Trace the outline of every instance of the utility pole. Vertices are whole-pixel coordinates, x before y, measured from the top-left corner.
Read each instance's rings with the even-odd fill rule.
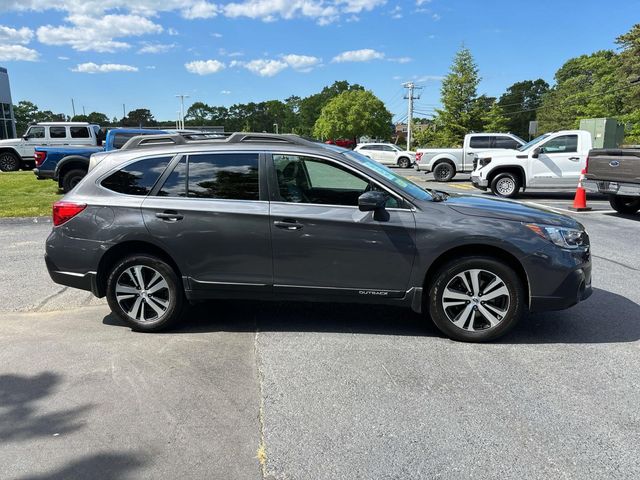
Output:
[[[278,129],[279,127],[277,123],[274,123],[273,125],[275,130],[275,134],[278,134],[279,133]]]
[[[181,103],[180,118],[181,122],[180,120],[181,129],[184,130],[185,126],[184,125],[184,98],[189,98],[189,95],[183,94],[177,94],[176,97],[180,98]]]
[[[85,106],[84,105],[82,106],[83,116],[86,116]]]
[[[421,87],[417,87],[414,82],[407,82],[402,85],[408,90],[408,94],[403,97],[408,100],[408,106],[407,129],[407,150],[411,149],[412,129],[413,107],[414,107],[413,103],[415,99],[419,99],[420,95],[416,96],[415,91],[423,88]]]
[[[122,105],[123,111],[123,123],[124,125],[124,120],[126,117],[126,110],[124,102]]]
[[[75,117],[76,116],[74,100],[75,99],[71,98],[72,107],[73,117]]]

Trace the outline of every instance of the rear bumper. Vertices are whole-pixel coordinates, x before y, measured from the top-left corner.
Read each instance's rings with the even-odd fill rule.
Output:
[[[640,196],[640,184],[610,181],[590,180],[583,180],[583,186],[587,192],[597,192],[605,194],[625,196]]]
[[[49,275],[54,282],[58,284],[75,288],[92,292],[94,295],[98,296],[97,280],[97,276],[96,272],[91,271],[84,273],[71,272],[60,270],[53,262],[49,256],[45,254],[45,261]]]
[[[35,175],[39,180],[50,179],[55,179],[55,173],[54,171],[46,170],[41,170],[37,168],[34,168],[33,171]]]

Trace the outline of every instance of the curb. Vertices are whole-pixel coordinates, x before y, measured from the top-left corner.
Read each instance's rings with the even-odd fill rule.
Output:
[[[52,222],[51,217],[9,217],[5,218],[0,218],[0,225],[16,225],[39,224],[41,223],[46,224],[51,224]]]

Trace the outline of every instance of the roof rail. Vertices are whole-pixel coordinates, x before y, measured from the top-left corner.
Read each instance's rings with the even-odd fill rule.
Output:
[[[121,148],[121,150],[129,150],[147,147],[154,147],[162,145],[181,145],[192,144],[197,145],[211,143],[272,143],[284,143],[298,145],[314,145],[314,142],[293,134],[278,134],[245,132],[225,133],[206,132],[200,133],[182,132],[184,133],[148,135],[142,135],[133,137],[126,142]]]

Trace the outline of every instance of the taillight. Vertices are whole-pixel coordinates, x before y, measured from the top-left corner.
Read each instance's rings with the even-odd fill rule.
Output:
[[[83,211],[87,206],[86,204],[77,203],[65,201],[59,201],[53,204],[53,226],[59,226],[63,224]]]
[[[416,162],[420,162],[421,160],[421,158],[423,154],[422,152],[416,152]]]
[[[584,171],[585,169],[585,174],[588,173],[589,159],[589,157],[587,157],[586,160],[585,168]]]
[[[35,164],[37,167],[41,166],[45,159],[46,159],[47,153],[42,151],[35,151]]]

